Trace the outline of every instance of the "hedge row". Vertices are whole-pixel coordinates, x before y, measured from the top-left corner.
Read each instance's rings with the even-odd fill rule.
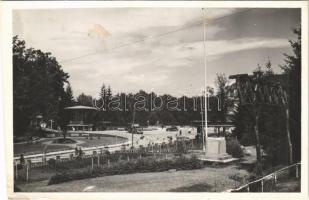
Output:
[[[126,161],[122,161],[117,163],[112,164],[109,166],[101,166],[92,168],[86,168],[82,170],[65,172],[60,173],[56,174],[50,178],[48,185],[82,179],[98,177],[121,174],[141,173],[150,172],[160,172],[170,170],[170,169],[185,170],[199,169],[203,167],[203,164],[194,156],[189,158],[183,157],[172,159],[164,159],[158,160],[154,158],[143,158],[135,160]]]
[[[92,163],[92,159],[94,159],[95,166],[98,162],[98,158],[99,156],[99,161],[101,165],[107,164],[107,160],[108,160],[112,163],[113,162],[119,162],[122,160],[127,160],[128,156],[131,159],[136,159],[140,157],[145,157],[153,154],[141,153],[126,153],[116,152],[118,153],[108,154],[99,154],[98,156],[88,157],[76,158],[72,160],[67,160],[62,162],[58,162],[54,159],[52,159],[48,160],[49,165],[48,166],[52,168],[62,169],[66,170],[70,169],[85,168],[91,165]]]

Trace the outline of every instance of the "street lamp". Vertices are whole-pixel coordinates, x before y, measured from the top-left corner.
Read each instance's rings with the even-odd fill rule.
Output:
[[[52,120],[49,120],[51,124],[50,125],[51,129],[53,129],[53,125],[52,127],[53,123],[54,121],[55,123],[55,121],[51,119]]]

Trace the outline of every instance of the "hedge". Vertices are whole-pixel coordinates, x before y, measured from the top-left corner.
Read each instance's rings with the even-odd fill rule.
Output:
[[[228,138],[227,140],[226,147],[227,153],[231,155],[236,158],[240,158],[243,157],[244,154],[240,144],[237,139],[232,138]]]
[[[97,166],[92,169],[90,167],[81,170],[64,172],[56,174],[49,179],[48,185],[71,181],[75,180],[107,176],[111,175],[126,174],[136,173],[155,172],[159,172],[166,171],[171,169],[182,170],[186,170],[199,169],[203,167],[202,162],[198,160],[195,156],[188,158],[184,157],[180,157],[175,159],[165,159],[157,160],[154,158],[143,158],[135,160],[126,161],[122,161],[112,164],[109,166]]]

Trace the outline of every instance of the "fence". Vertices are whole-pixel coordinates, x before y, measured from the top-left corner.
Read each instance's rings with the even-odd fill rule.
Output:
[[[14,160],[14,169],[15,179],[19,179],[28,180],[30,170],[35,168],[39,168],[50,167],[57,169],[63,169],[82,168],[90,166],[101,165],[108,165],[111,163],[118,162],[124,160],[136,159],[144,157],[151,156],[159,158],[167,158],[169,154],[178,154],[185,153],[191,150],[200,149],[200,145],[194,140],[184,140],[180,141],[176,141],[168,143],[157,144],[150,144],[147,146],[140,146],[137,148],[129,148],[125,145],[121,145],[119,149],[114,151],[110,151],[106,148],[94,148],[82,149],[82,153],[81,155],[75,150],[71,150],[65,151],[61,153],[55,153],[36,155],[38,157],[30,157],[25,158],[22,163],[19,157]]]
[[[285,167],[272,173],[257,180],[251,182],[240,187],[236,189],[232,189],[225,191],[228,192],[274,192],[276,189],[277,184],[281,182],[284,182],[291,179],[291,178],[295,178],[300,181],[301,175],[300,171],[301,163],[295,163],[295,164]]]

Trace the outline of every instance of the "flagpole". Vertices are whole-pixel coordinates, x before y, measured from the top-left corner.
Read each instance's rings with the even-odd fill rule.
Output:
[[[204,119],[205,123],[205,144],[204,151],[205,149],[205,154],[207,154],[207,147],[208,133],[207,129],[208,125],[207,118],[207,69],[206,62],[207,64],[206,55],[206,23],[205,14],[205,10],[206,9],[202,8],[203,18],[203,37],[204,55],[204,88],[205,91],[204,102],[205,100],[204,105],[205,105],[204,108],[205,115]]]

